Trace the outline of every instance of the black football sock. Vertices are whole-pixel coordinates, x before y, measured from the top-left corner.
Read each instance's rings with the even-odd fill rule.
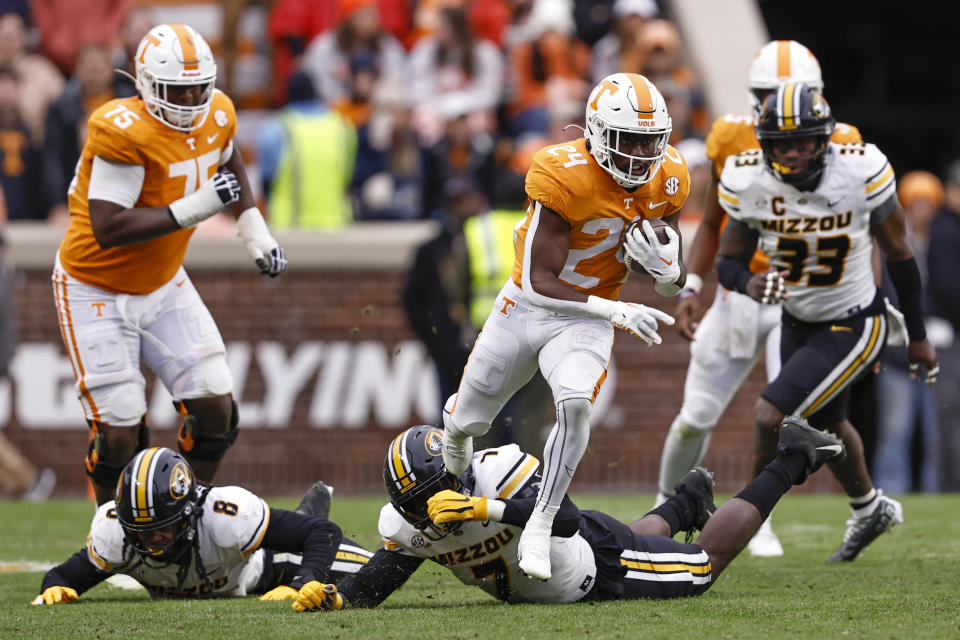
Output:
[[[796,480],[806,473],[807,459],[804,454],[797,452],[785,454],[779,454],[775,460],[766,466],[762,472],[735,497],[745,500],[755,506],[765,520],[781,497],[791,488]]]
[[[689,530],[692,526],[692,517],[693,511],[689,496],[680,493],[675,496],[670,498],[666,501],[649,512],[644,515],[657,515],[664,519],[668,524],[670,528],[670,537],[673,537],[677,532]]]

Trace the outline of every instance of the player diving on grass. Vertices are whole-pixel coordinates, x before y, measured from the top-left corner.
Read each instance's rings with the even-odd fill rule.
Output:
[[[373,554],[344,537],[338,526],[327,519],[332,490],[320,481],[310,487],[295,511],[272,508],[260,497],[238,486],[215,487],[197,482],[190,466],[180,454],[163,447],[143,450],[124,469],[113,500],[101,505],[95,513],[85,547],[46,574],[33,604],[64,604],[76,601],[83,593],[114,574],[128,575],[146,588],[152,597],[183,598],[261,594],[260,600],[294,599],[302,585],[317,580],[336,581],[364,565]]]
[[[514,444],[475,452],[466,470],[457,477],[446,470],[441,457],[441,430],[428,426],[412,427],[396,437],[388,448],[383,475],[390,501],[380,511],[379,529],[384,545],[366,565],[334,586],[318,580],[305,583],[292,606],[296,612],[377,606],[404,583],[427,559],[446,567],[465,584],[475,586],[508,603],[534,602],[559,604],[590,600],[684,597],[704,593],[748,542],[781,496],[825,463],[844,454],[841,442],[795,418],[787,418],[780,429],[779,454],[755,480],[717,510],[714,506],[712,474],[701,467],[693,470],[675,487],[675,495],[629,526],[599,511],[580,511],[565,494],[548,537],[552,576],[544,582],[520,577],[519,546],[522,532],[535,511],[540,482],[539,461]],[[671,538],[680,531],[690,533],[701,530],[696,544],[682,543]]]
[[[590,413],[609,366],[615,326],[649,345],[660,343],[659,323],[673,324],[672,317],[657,309],[617,300],[627,273],[624,250],[655,279],[655,289],[663,295],[676,295],[684,284],[677,216],[689,193],[690,177],[683,157],[666,143],[673,127],[663,97],[653,84],[639,74],[617,73],[604,78],[591,92],[585,110],[585,138],[541,149],[534,157],[525,184],[530,203],[525,216],[514,229],[515,264],[513,274],[503,286],[469,357],[457,393],[448,398],[444,411],[443,459],[448,469],[458,476],[470,465],[474,438],[484,434],[507,401],[540,369],[552,392],[558,418],[545,444],[543,477],[535,509],[519,543],[520,567],[531,578],[546,580],[552,576],[549,550],[552,522],[588,443]],[[635,218],[664,218],[668,224],[666,244],[655,238],[648,221],[643,223],[647,233],[623,231]]]

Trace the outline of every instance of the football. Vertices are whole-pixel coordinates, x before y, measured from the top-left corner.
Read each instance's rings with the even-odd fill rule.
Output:
[[[669,225],[660,218],[647,218],[658,240],[662,244],[667,244],[669,239],[666,233],[666,229]],[[640,274],[649,275],[643,267],[634,261],[624,249],[624,262],[630,272]],[[636,218],[627,225],[625,232],[625,239],[635,228],[639,229],[646,239],[642,224],[645,218]]]

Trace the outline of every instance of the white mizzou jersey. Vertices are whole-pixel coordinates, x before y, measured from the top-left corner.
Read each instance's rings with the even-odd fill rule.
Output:
[[[884,155],[874,144],[837,144],[830,142],[825,153],[825,164],[820,182],[813,192],[801,191],[775,178],[766,167],[760,150],[747,151],[728,158],[720,178],[718,196],[720,204],[729,215],[760,232],[760,249],[770,257],[772,265],[790,272],[785,278],[788,295],[783,305],[790,314],[803,321],[820,322],[845,318],[868,306],[876,295],[872,263],[871,212],[897,195],[894,170]]]
[[[522,528],[497,522],[465,522],[459,530],[437,540],[429,530],[421,531],[409,524],[389,502],[381,510],[378,527],[386,549],[430,560],[447,567],[464,584],[478,587],[501,600],[511,602],[569,603],[581,599],[594,584],[596,576],[596,567],[592,549],[578,533],[571,538],[551,537],[552,578],[545,582],[532,580],[520,574],[517,549]],[[506,446],[475,452],[471,465],[476,483],[473,495],[501,499],[511,498],[533,477],[540,464],[535,457],[521,451],[515,443]]]
[[[67,273],[86,284],[117,293],[144,294],[152,292],[173,278],[180,267],[194,228],[184,229],[135,244],[103,249],[94,236],[90,219],[88,193],[94,157],[144,168],[144,180],[135,207],[163,207],[191,193],[214,175],[230,148],[237,126],[234,104],[223,92],[215,90],[208,117],[202,126],[192,132],[182,132],[166,126],[151,115],[139,96],[112,100],[93,112],[88,121],[88,133],[68,194],[71,221],[59,250],[61,264]]]
[[[753,149],[761,149],[755,134],[754,116],[729,113],[717,118],[712,125],[705,142],[707,158],[711,161],[715,176],[720,176],[728,157]],[[830,140],[838,144],[863,143],[862,136],[858,128],[850,124],[838,122]],[[751,262],[751,271],[755,273],[766,272],[769,266],[767,256],[757,249]],[[726,217],[721,225],[726,225]]]
[[[690,190],[690,177],[684,157],[674,148],[668,145],[659,169],[650,181],[631,191],[624,189],[596,162],[587,148],[587,139],[581,138],[571,142],[547,146],[536,153],[526,177],[525,188],[530,201],[525,218],[515,227],[514,238],[515,258],[512,280],[523,290],[524,260],[527,249],[527,233],[538,210],[537,203],[551,209],[563,218],[571,227],[568,257],[558,278],[583,293],[615,300],[628,274],[623,260],[622,235],[627,223],[636,218],[658,218],[670,216],[682,208]]]
[[[262,572],[263,554],[259,547],[269,524],[270,512],[267,502],[244,488],[234,486],[212,487],[204,501],[198,525],[199,553],[211,584],[207,584],[198,574],[194,558],[182,586],[177,591],[177,576],[179,565],[156,567],[148,560],[136,566],[139,558],[132,549],[124,547],[124,533],[116,514],[114,500],[100,505],[93,519],[87,545],[87,557],[100,571],[126,574],[138,581],[155,597],[200,597],[209,595],[222,596],[243,596],[256,585]]]

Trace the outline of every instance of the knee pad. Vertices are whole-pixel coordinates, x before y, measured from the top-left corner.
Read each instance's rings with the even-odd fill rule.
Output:
[[[694,392],[685,397],[680,413],[682,419],[689,427],[704,430],[712,430],[721,416],[723,405],[719,399],[709,394],[698,392]]]
[[[668,434],[669,436],[674,437],[680,440],[689,440],[702,437],[706,435],[710,435],[715,425],[711,425],[707,427],[702,427],[689,423],[681,416],[677,416],[671,425]]]
[[[90,420],[90,425],[94,432],[94,436],[90,441],[85,459],[85,467],[87,474],[95,484],[108,487],[116,485],[128,461],[139,452],[149,447],[149,433],[144,416],[139,423],[138,428],[137,442],[134,450],[129,456],[119,447],[115,446],[111,447],[101,431],[97,422]]]
[[[574,397],[565,399],[557,404],[558,420],[563,417],[566,426],[570,427],[585,426],[589,424],[589,418],[592,407],[592,404],[588,398],[580,398]]]
[[[102,413],[100,421],[107,424],[118,426],[136,426],[146,413],[147,409],[143,386],[136,383],[126,382],[114,386]]]
[[[455,419],[453,410],[457,400],[457,393],[450,395],[445,404],[442,417],[444,429],[455,436],[464,437],[464,436],[477,437],[484,435],[490,428],[490,422],[462,420],[462,416],[466,415],[470,412],[467,407],[461,407],[459,413],[457,413],[458,419]]]
[[[178,448],[181,453],[193,460],[215,462],[222,460],[226,452],[234,443],[238,435],[238,426],[239,418],[237,402],[231,398],[231,412],[229,424],[227,431],[211,433],[209,427],[205,427],[197,417],[187,412],[184,403],[175,401],[175,405],[184,417],[184,421],[178,433]]]

